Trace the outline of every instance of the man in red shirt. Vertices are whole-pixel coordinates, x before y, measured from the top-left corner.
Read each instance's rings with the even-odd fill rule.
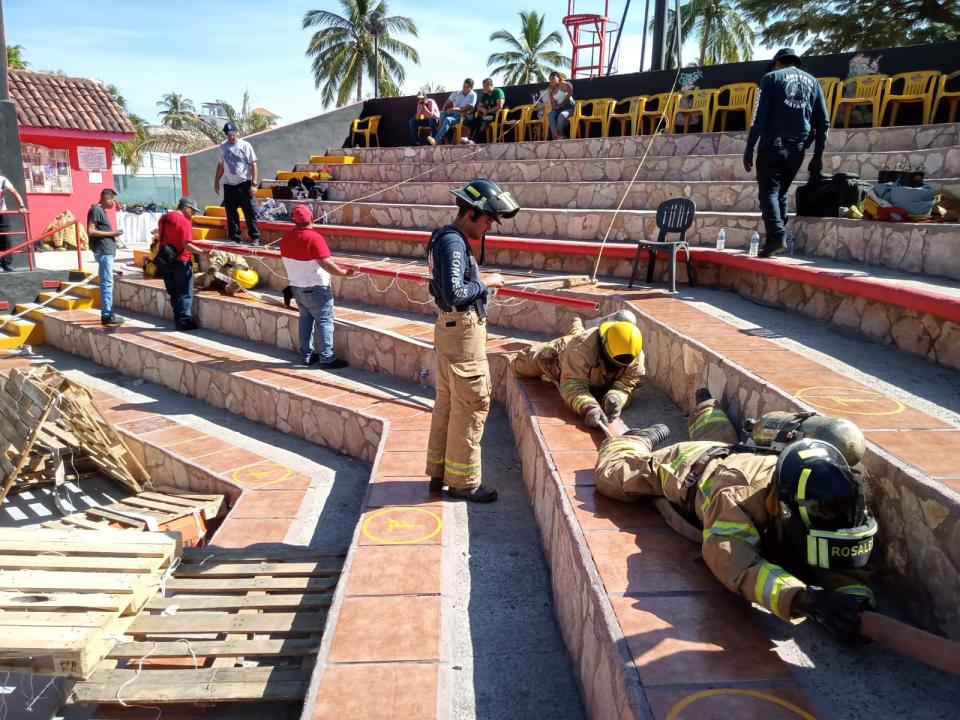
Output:
[[[176,257],[164,268],[161,274],[172,306],[176,328],[180,331],[188,331],[196,329],[199,325],[192,319],[193,275],[192,253],[205,254],[204,251],[192,244],[192,225],[191,218],[200,211],[199,207],[190,197],[182,197],[178,203],[177,209],[164,214],[159,220],[158,229],[158,248],[162,249],[165,245],[172,247]]]
[[[331,253],[323,237],[312,228],[312,212],[306,205],[297,205],[292,212],[292,219],[296,228],[284,234],[280,243],[280,253],[293,294],[297,301],[299,310],[299,347],[303,364],[312,365],[319,362],[321,367],[328,370],[340,369],[348,366],[347,361],[335,359],[333,343],[333,297],[330,285],[331,274],[350,277],[356,274],[356,270],[343,270],[331,258]],[[311,340],[316,327],[316,342]]]

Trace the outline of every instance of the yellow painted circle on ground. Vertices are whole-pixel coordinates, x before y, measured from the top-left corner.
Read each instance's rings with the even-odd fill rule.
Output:
[[[905,406],[898,401],[867,388],[851,388],[831,386],[814,386],[799,390],[795,393],[795,397],[821,409],[848,415],[877,416],[885,416],[898,414],[905,411]],[[868,410],[856,409],[867,403],[880,403],[882,409],[876,410]]]
[[[696,702],[704,698],[720,695],[745,695],[778,705],[792,712],[804,720],[817,720],[816,717],[794,704],[782,698],[766,693],[754,690],[731,688],[718,688],[699,691],[686,697],[675,705],[666,716],[666,720],[676,720],[684,709]]]
[[[282,464],[270,461],[261,461],[235,470],[231,472],[231,479],[239,484],[252,487],[260,487],[280,482],[294,475],[294,470]]]
[[[438,535],[442,528],[442,521],[439,515],[432,511],[422,508],[406,507],[389,507],[383,508],[371,514],[363,523],[362,530],[365,537],[380,544],[393,545],[417,544],[431,539]],[[399,539],[382,537],[380,533],[386,532],[380,528],[373,529],[379,522],[385,522],[387,532],[392,532],[395,522],[400,529],[410,529],[411,525],[404,516],[411,513],[424,515],[426,522],[423,529],[419,535]]]

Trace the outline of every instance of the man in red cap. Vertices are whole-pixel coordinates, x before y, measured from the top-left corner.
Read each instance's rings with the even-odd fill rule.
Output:
[[[331,274],[350,277],[356,274],[356,270],[344,270],[331,259],[331,253],[322,235],[312,228],[312,212],[307,205],[300,204],[293,209],[292,218],[296,228],[284,234],[280,243],[280,253],[293,294],[297,301],[299,310],[299,347],[302,360],[305,365],[320,364],[321,368],[332,370],[347,367],[349,363],[335,358],[333,342],[333,315],[334,303],[331,288]],[[316,328],[316,341],[312,342],[314,327]]]

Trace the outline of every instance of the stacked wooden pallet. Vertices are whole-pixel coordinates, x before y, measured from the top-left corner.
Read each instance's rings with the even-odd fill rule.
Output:
[[[162,579],[182,552],[179,535],[105,530],[19,528],[0,531],[0,668],[58,674],[81,678],[89,675],[160,587]]]
[[[100,667],[86,681],[75,683],[70,694],[70,703],[117,704],[121,702],[153,705],[250,701],[303,701],[326,621],[326,615],[346,551],[287,547],[280,548],[227,550],[213,548],[185,550],[182,561],[166,585],[166,597],[154,597],[125,632],[132,641],[115,644],[106,657],[117,661],[117,668]]]
[[[209,521],[218,518],[226,509],[223,495],[173,494],[154,492],[142,492],[111,504],[91,508],[43,523],[44,528],[71,528],[98,529],[107,528],[170,532],[179,532],[184,547],[193,547],[201,544],[206,534]]]

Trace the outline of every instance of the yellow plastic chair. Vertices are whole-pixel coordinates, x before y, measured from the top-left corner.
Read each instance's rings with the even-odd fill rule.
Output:
[[[716,121],[720,115],[720,131],[725,133],[728,114],[732,112],[744,112],[745,124],[748,129],[751,122],[758,85],[754,83],[738,83],[721,86],[717,91],[713,112],[710,122],[711,130],[717,130]],[[728,95],[725,102],[720,99],[724,94]]]
[[[466,115],[462,114],[461,113],[460,120],[449,129],[453,132],[452,139],[453,144],[459,145],[463,136],[469,137],[472,130],[471,122],[467,122]]]
[[[610,112],[616,101],[610,98],[599,98],[588,100],[577,100],[569,122],[571,139],[576,139],[580,133],[580,124],[584,124],[584,136],[589,136],[589,131],[593,124],[600,124],[601,137],[608,138]]]
[[[383,115],[375,115],[353,120],[351,130],[351,145],[356,145],[356,136],[360,135],[364,138],[365,147],[370,147],[371,138],[376,140],[376,144],[379,148],[378,126]]]
[[[494,141],[505,141],[508,134],[512,131],[514,142],[522,141],[523,137],[524,122],[528,112],[529,105],[522,105],[512,108],[502,108],[497,115],[497,120],[495,121],[496,129],[493,131]],[[491,142],[490,137],[493,124],[487,128],[488,142]]]
[[[681,116],[683,120],[683,134],[689,132],[690,121],[693,116],[700,115],[702,120],[702,132],[712,132],[712,110],[715,104],[717,90],[707,89],[699,89],[685,92],[679,97],[674,115],[674,125]],[[683,107],[684,100],[689,98],[690,102],[689,107]]]
[[[841,88],[842,84],[841,78],[833,76],[816,78],[824,95],[826,111],[828,117],[832,117],[833,110],[836,98]]]
[[[950,105],[947,122],[951,123],[955,121],[960,101],[960,89],[956,90],[947,90],[947,85],[951,82],[960,78],[960,69],[951,73],[940,77],[936,94],[936,99],[933,106],[930,117],[930,122],[934,122],[942,101],[947,100]]]
[[[638,112],[638,124],[639,134],[646,134],[646,121],[650,120],[650,135],[656,132],[661,116],[665,114],[665,121],[664,132],[671,132],[673,127],[675,110],[680,94],[675,92],[650,95],[641,105]]]
[[[838,92],[831,117],[831,127],[835,126],[837,117],[842,107],[844,111],[844,128],[849,127],[850,118],[854,107],[866,105],[871,106],[872,120],[872,127],[878,127],[880,123],[880,108],[882,96],[887,76],[883,74],[875,74],[852,77],[844,81]]]
[[[522,140],[541,141],[549,139],[549,123],[547,115],[548,111],[547,107],[543,107],[536,105],[528,105],[526,113],[520,133]],[[536,113],[539,108],[543,110],[541,117],[536,117]]]
[[[906,103],[922,103],[922,124],[929,124],[937,80],[941,74],[939,71],[915,71],[897,74],[888,78],[885,83],[884,93],[879,116],[881,125],[885,117],[887,108],[891,106],[890,126],[895,125],[899,106]],[[902,82],[902,87],[898,93],[893,93],[893,86]]]
[[[619,123],[617,127],[619,136],[630,135],[635,135],[637,127],[637,115],[641,106],[646,98],[643,96],[635,96],[625,98],[616,102],[611,108],[609,116],[610,125],[615,121]],[[622,107],[625,103],[627,107]],[[617,108],[622,108],[619,112]]]

